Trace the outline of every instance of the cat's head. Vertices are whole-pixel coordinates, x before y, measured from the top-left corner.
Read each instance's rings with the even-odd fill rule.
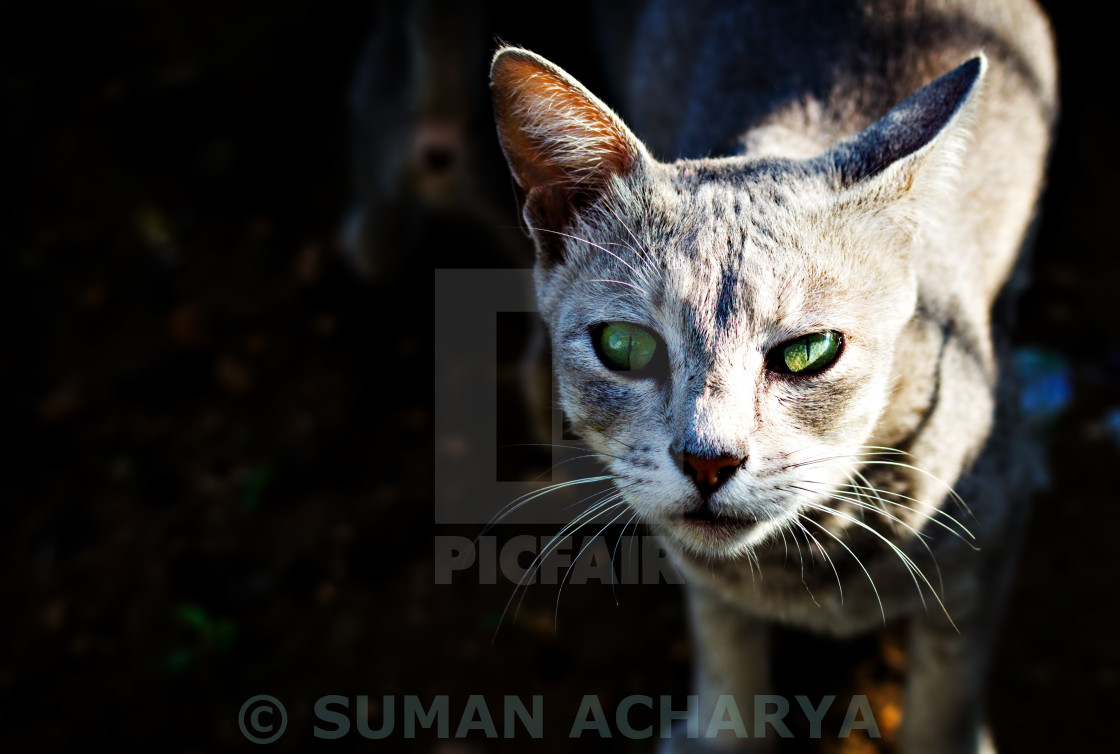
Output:
[[[986,66],[981,56],[921,89],[865,131],[808,160],[728,158],[659,163],[611,110],[556,66],[525,50],[505,47],[492,62],[492,87],[501,143],[523,196],[523,215],[538,249],[536,280],[540,309],[550,329],[562,406],[576,431],[605,458],[618,487],[639,516],[696,555],[733,557],[791,524],[798,510],[828,502],[869,445],[892,395],[892,369],[901,332],[916,310],[917,286],[913,253],[921,234],[936,233],[938,200],[950,188],[965,133],[968,105]]]

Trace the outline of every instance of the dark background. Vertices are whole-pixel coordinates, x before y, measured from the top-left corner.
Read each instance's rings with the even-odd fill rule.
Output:
[[[366,38],[396,39],[404,13],[307,1],[154,3],[101,1],[62,5],[5,3],[0,8],[0,171],[8,197],[0,206],[4,335],[0,424],[5,438],[0,493],[4,609],[0,623],[0,744],[6,751],[69,750],[251,751],[238,729],[237,711],[250,695],[268,693],[285,702],[291,721],[276,751],[311,748],[312,703],[321,694],[451,696],[453,727],[468,693],[486,694],[497,714],[501,694],[544,695],[549,742],[393,738],[383,749],[445,752],[568,750],[567,730],[582,694],[598,694],[606,706],[628,694],[685,694],[690,652],[676,587],[619,589],[590,585],[565,589],[555,624],[556,586],[533,587],[519,616],[494,629],[513,585],[434,584],[433,533],[477,535],[477,528],[435,530],[432,521],[432,269],[509,265],[471,218],[425,208],[423,195],[402,188],[391,271],[360,279],[339,249],[338,230],[352,197],[352,148],[347,96]],[[1112,752],[1119,679],[1114,538],[1120,518],[1114,479],[1120,456],[1120,339],[1114,318],[1120,269],[1112,31],[1082,5],[1050,3],[1062,69],[1063,115],[1019,340],[1059,385],[1042,396],[1071,390],[1064,412],[1047,414],[1053,487],[1039,498],[992,681],[992,719],[1003,752]],[[537,49],[597,88],[582,4],[556,6],[537,24],[523,5],[498,3],[483,25],[486,49],[495,35]],[[855,658],[857,687],[889,707],[898,696],[890,650],[810,641],[805,649],[779,648],[779,667],[814,678],[822,694],[838,690],[813,670],[835,657]],[[577,750],[640,751],[648,744],[583,739]],[[408,109],[407,94],[388,92],[374,107]],[[370,748],[354,733],[332,749]],[[866,751],[855,739],[829,751]],[[495,203],[515,223],[511,197]]]

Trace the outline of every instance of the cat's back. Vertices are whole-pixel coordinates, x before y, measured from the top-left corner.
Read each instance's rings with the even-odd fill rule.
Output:
[[[1056,76],[1052,38],[1046,18],[1032,0],[702,0],[688,4],[665,0],[651,0],[634,7],[634,41],[626,68],[628,80],[620,85],[622,114],[659,159],[712,156],[736,152],[738,136],[794,103],[812,101],[821,106],[819,120],[842,136],[865,127],[917,88],[960,64],[979,49],[989,57],[989,88],[995,82],[1000,97],[1032,97],[1041,111],[1053,111],[1056,100]]]
[[[634,38],[619,90],[622,115],[659,160],[743,155],[808,157],[869,126],[910,93],[982,51],[989,64],[962,164],[968,165],[957,195],[955,253],[981,267],[972,278],[980,288],[975,300],[990,302],[1008,278],[1026,234],[1042,182],[1057,106],[1057,77],[1053,42],[1048,20],[1031,0],[706,0],[693,3],[653,0],[634,9]]]

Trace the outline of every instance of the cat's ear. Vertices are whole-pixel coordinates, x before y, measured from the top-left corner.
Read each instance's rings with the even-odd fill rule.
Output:
[[[842,189],[851,190],[864,201],[870,196],[890,201],[909,196],[916,198],[945,190],[955,174],[969,137],[968,128],[987,66],[986,58],[979,54],[955,69],[913,93],[878,121],[852,138],[837,145],[823,155],[826,167],[834,176]]]
[[[604,103],[561,69],[536,54],[520,48],[505,47],[496,52],[491,69],[491,88],[500,142],[516,182],[524,192],[523,214],[546,263],[561,262],[555,235],[536,232],[540,229],[556,231],[569,224],[574,214],[595,199],[608,184],[612,176],[627,174],[649,156],[643,145]]]

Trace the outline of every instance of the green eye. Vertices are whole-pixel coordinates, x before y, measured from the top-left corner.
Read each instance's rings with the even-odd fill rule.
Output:
[[[804,335],[775,348],[780,359],[776,365],[776,371],[784,371],[795,374],[813,373],[823,369],[834,361],[840,349],[841,337],[839,333],[832,331]]]
[[[653,334],[635,325],[621,322],[603,324],[598,336],[598,348],[600,357],[605,366],[613,370],[640,370],[647,366],[653,358],[657,347],[657,340]]]

